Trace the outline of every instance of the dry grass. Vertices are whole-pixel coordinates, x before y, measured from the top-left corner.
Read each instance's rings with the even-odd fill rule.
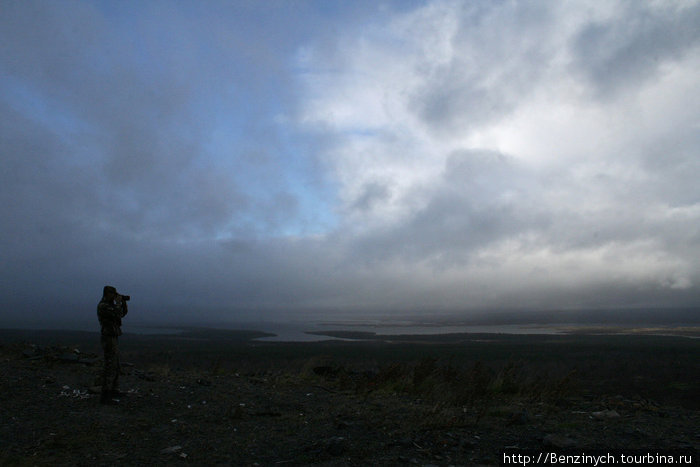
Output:
[[[304,367],[304,375],[312,375],[325,385],[340,391],[352,391],[359,394],[378,393],[410,395],[439,404],[461,407],[485,406],[490,401],[509,399],[523,399],[531,401],[548,400],[556,400],[570,395],[575,390],[575,372],[570,372],[562,376],[543,373],[533,374],[532,369],[522,362],[509,362],[502,366],[496,367],[479,362],[464,367],[450,362],[443,362],[436,358],[425,358],[414,362],[389,364],[376,370],[370,369],[361,370],[350,368],[343,364],[323,359],[310,359]]]

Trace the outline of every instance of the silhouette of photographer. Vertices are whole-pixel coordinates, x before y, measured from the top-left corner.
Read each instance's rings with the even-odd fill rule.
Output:
[[[118,345],[118,338],[122,333],[121,329],[122,319],[128,313],[127,302],[131,297],[118,294],[115,287],[105,286],[103,290],[103,296],[97,307],[97,314],[101,329],[101,344],[104,354],[104,367],[101,380],[102,386],[100,403],[113,405],[119,402],[114,398],[123,394],[119,391],[118,384],[120,368]]]

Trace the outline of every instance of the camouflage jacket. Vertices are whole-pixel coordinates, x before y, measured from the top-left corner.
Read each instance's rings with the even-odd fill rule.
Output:
[[[105,336],[118,336],[122,334],[121,327],[122,322],[121,319],[128,313],[126,303],[122,305],[117,305],[112,302],[101,300],[97,307],[97,314],[101,327],[101,334]]]

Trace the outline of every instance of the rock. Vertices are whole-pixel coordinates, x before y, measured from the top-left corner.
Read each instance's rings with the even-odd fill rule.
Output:
[[[238,420],[242,418],[243,418],[243,410],[240,406],[236,406],[234,407],[229,409],[228,414],[228,418],[229,418],[233,420]]]
[[[575,448],[578,444],[575,440],[565,435],[557,434],[548,434],[543,439],[543,443],[545,446],[558,448],[561,449]]]
[[[163,454],[173,454],[179,452],[182,448],[183,447],[179,445],[175,445],[164,449],[160,451],[162,455]]]
[[[325,449],[327,453],[331,455],[336,457],[342,455],[347,449],[347,445],[346,441],[344,437],[332,437],[326,441]]]
[[[58,358],[59,361],[70,363],[78,363],[79,361],[79,356],[73,353],[63,353],[65,354],[61,354]]]
[[[264,409],[255,412],[251,415],[262,417],[279,417],[283,414],[279,412],[271,409]]]
[[[79,362],[83,364],[88,365],[94,364],[100,361],[100,358],[98,357],[84,357],[86,358],[81,358],[80,357]]]
[[[331,378],[337,376],[339,372],[339,369],[331,366],[318,366],[314,367],[312,371],[317,375],[327,378]]]
[[[348,429],[350,426],[352,424],[344,420],[336,420],[335,424],[335,428],[339,430],[341,430]]]
[[[591,414],[593,418],[600,420],[615,419],[620,418],[620,415],[617,411],[613,410],[605,410],[601,411],[598,411]]]
[[[148,381],[153,382],[157,381],[156,380],[155,376],[150,372],[146,373],[140,370],[135,370],[134,372],[138,378]]]
[[[509,425],[522,425],[526,424],[530,422],[530,417],[526,410],[525,411],[517,412],[512,414],[509,419]]]

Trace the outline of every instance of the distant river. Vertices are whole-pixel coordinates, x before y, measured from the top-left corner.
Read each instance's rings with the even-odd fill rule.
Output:
[[[395,325],[383,324],[358,324],[336,323],[322,323],[318,324],[302,323],[281,324],[261,323],[259,330],[276,334],[276,336],[256,339],[262,341],[282,341],[309,342],[326,340],[338,338],[315,334],[308,334],[308,332],[320,333],[339,330],[374,333],[380,335],[435,335],[457,333],[489,333],[512,334],[558,334],[562,333],[561,329],[531,325],[488,325],[454,326],[414,324]]]
[[[355,340],[323,335],[324,332],[339,331],[349,331],[361,333],[373,333],[379,335],[439,335],[459,333],[485,334],[552,335],[581,331],[592,334],[605,333],[671,335],[698,338],[700,331],[697,327],[686,327],[683,333],[679,327],[640,327],[618,326],[570,324],[557,323],[550,326],[538,324],[488,325],[453,325],[414,323],[407,322],[393,323],[378,322],[374,323],[350,322],[292,322],[282,323],[269,322],[249,323],[231,323],[224,328],[235,330],[252,330],[275,334],[275,336],[255,339],[259,341],[280,342],[314,342],[328,340]],[[184,328],[170,327],[124,326],[124,331],[128,333],[159,335],[174,335],[182,332]]]

